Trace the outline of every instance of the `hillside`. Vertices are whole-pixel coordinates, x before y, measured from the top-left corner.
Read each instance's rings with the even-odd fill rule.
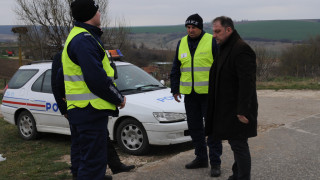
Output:
[[[241,36],[246,40],[254,41],[271,42],[275,41],[282,42],[290,43],[295,42],[300,42],[309,38],[320,34],[320,19],[315,19],[313,20],[275,20],[253,21],[247,21],[235,22],[235,27],[238,31]],[[179,25],[169,26],[152,26],[130,27],[131,32],[129,37],[133,40],[132,41],[138,45],[143,43],[145,45],[150,48],[163,49],[175,49],[176,44],[180,38],[186,34],[186,30],[183,24]],[[0,42],[16,40],[16,36],[10,31],[13,26],[0,26]],[[212,33],[211,23],[205,23],[204,28],[206,32]]]
[[[318,35],[320,35],[320,20],[275,20],[271,21],[255,21],[243,23],[238,23],[235,25],[240,35],[246,39],[257,40],[264,40],[287,41],[301,41],[306,40],[311,37]]]
[[[277,53],[281,52],[285,48],[292,45],[292,43],[298,43],[320,34],[320,19],[314,20],[281,20],[251,21],[247,21],[235,22],[235,27],[238,31],[242,38],[249,42],[250,45],[255,46],[261,46],[266,48]],[[142,43],[146,46],[152,49],[168,49],[175,50],[177,43],[181,38],[182,36],[186,35],[186,30],[183,24],[179,25],[171,26],[156,26],[136,27],[132,27],[130,37],[134,43],[136,43],[139,47]],[[211,23],[204,23],[204,30],[209,33],[212,33],[212,27]]]
[[[245,39],[255,40],[274,41],[300,41],[308,39],[311,36],[320,35],[320,20],[267,20],[263,21],[249,21],[235,22],[235,27],[238,31],[241,36]],[[185,33],[185,29],[184,25],[177,25],[173,26],[157,26],[135,27],[131,27],[131,32],[134,34],[148,33],[149,34],[168,34]],[[204,23],[204,30],[212,34],[211,23]]]
[[[15,26],[5,25],[7,26],[1,25],[0,26],[0,42],[6,42],[10,41],[11,42],[16,40],[16,37],[13,32],[11,32],[12,27],[13,27]]]

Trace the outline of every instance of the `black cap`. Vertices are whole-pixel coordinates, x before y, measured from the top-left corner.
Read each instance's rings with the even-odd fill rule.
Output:
[[[197,14],[192,14],[194,15],[190,15],[185,22],[185,26],[189,25],[193,25],[197,27],[202,30],[203,28],[203,19]]]
[[[71,3],[71,9],[73,18],[77,21],[84,22],[88,21],[89,20],[94,17],[99,8],[98,4],[97,6],[94,0],[76,0]]]

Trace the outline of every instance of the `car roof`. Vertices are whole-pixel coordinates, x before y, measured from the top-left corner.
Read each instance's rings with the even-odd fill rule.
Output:
[[[50,69],[52,65],[52,60],[51,62],[45,61],[47,62],[39,62],[41,61],[37,62],[21,66],[20,69]]]
[[[40,62],[35,62],[30,64],[21,66],[20,69],[51,69],[52,64],[52,60],[50,63],[49,61],[51,60],[44,60],[43,62],[39,61]],[[114,63],[118,66],[128,65],[132,65],[131,63],[120,61],[114,61]]]

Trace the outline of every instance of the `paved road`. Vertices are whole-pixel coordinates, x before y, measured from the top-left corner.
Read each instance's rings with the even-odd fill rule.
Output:
[[[316,114],[277,128],[272,129],[259,135],[255,138],[251,138],[249,142],[251,150],[252,160],[252,180],[320,180],[320,114]],[[218,178],[213,178],[209,177],[209,168],[190,170],[185,169],[184,165],[193,159],[193,150],[181,153],[169,159],[167,159],[139,168],[134,172],[124,173],[118,174],[113,176],[115,180],[143,180],[141,179],[152,180],[166,179],[173,180],[189,180],[223,179],[227,179],[231,172],[231,168],[233,161],[233,156],[228,144],[225,141],[223,145],[222,168],[222,176]]]
[[[257,137],[249,139],[249,143],[252,157],[252,180],[320,180],[320,123],[320,91],[258,91],[259,105],[259,115],[258,119],[259,125],[266,128],[261,130]],[[120,180],[135,179],[139,180],[143,179],[150,180],[167,179],[172,180],[198,180],[215,179],[219,180],[226,179],[231,175],[231,168],[233,161],[233,154],[228,143],[224,141],[223,146],[222,165],[222,175],[218,178],[209,178],[210,168],[191,170],[184,169],[185,164],[191,161],[194,157],[193,150],[181,153],[171,158],[165,159],[158,162],[150,163],[137,169],[133,172],[117,174],[113,176],[115,180]]]

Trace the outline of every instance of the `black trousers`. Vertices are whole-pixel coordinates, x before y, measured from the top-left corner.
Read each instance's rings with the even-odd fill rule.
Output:
[[[209,153],[210,165],[213,166],[217,165],[221,165],[221,161],[220,157],[222,154],[222,144],[221,140],[212,140],[212,136],[208,136],[207,142],[206,139],[204,129],[204,117],[206,116],[208,95],[206,94],[200,94],[192,93],[186,96],[184,100],[187,118],[188,128],[195,150],[195,154],[197,159],[202,160],[208,160],[207,145],[209,148]]]
[[[250,180],[251,168],[251,157],[249,148],[248,143],[248,139],[246,138],[247,139],[235,140],[228,140],[229,143],[234,154],[234,163],[232,167],[233,175],[234,180]]]
[[[86,179],[95,180],[99,180],[104,178],[106,170],[107,164],[107,121],[105,117],[104,117],[99,120],[95,119],[92,123],[78,124],[70,124],[71,134],[71,163],[72,165],[71,170],[73,175],[76,175],[78,180],[88,180]],[[71,113],[67,113],[70,118],[74,118],[78,116]],[[85,114],[86,112],[82,113]]]
[[[114,170],[120,167],[122,163],[121,162],[118,154],[117,153],[116,149],[114,147],[113,143],[112,143],[110,138],[108,135],[107,141],[108,145],[107,146],[107,151],[108,161],[107,163],[110,169],[113,170]]]

